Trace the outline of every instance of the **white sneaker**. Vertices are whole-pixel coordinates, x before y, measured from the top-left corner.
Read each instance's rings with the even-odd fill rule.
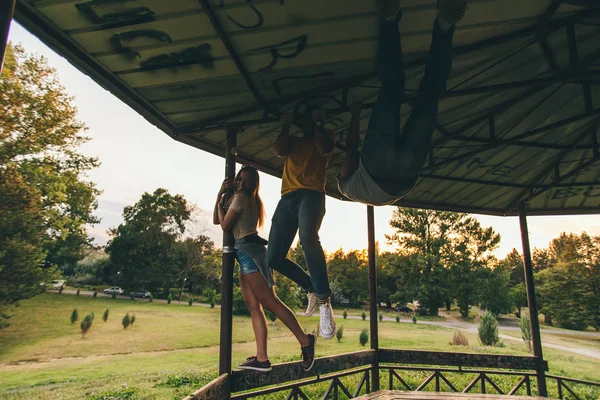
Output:
[[[308,300],[308,304],[307,308],[305,312],[305,316],[308,317],[312,316],[316,310],[318,303],[318,299],[316,295],[312,292],[309,292],[307,296]]]
[[[375,0],[375,6],[376,10],[380,16],[387,20],[393,21],[396,18],[400,11],[400,7],[399,0]]]
[[[327,340],[328,340],[334,337],[336,329],[336,324],[334,318],[333,311],[330,302],[320,304],[320,321],[319,332],[320,336]]]

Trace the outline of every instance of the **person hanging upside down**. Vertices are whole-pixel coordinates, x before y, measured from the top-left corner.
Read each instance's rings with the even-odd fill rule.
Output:
[[[379,24],[379,37],[376,67],[382,86],[371,114],[362,150],[358,152],[359,138],[359,121],[361,104],[356,103],[351,106],[352,118],[347,139],[346,158],[337,177],[339,191],[351,200],[371,205],[390,205],[405,197],[415,185],[427,157],[435,126],[439,100],[446,87],[446,82],[451,72],[454,27],[464,16],[467,6],[467,0],[438,0],[438,11],[433,26],[432,42],[425,70],[412,111],[404,127],[400,133],[400,111],[404,96],[405,75],[400,35],[398,25],[402,16],[398,0],[376,0],[376,7],[380,15]]]
[[[268,329],[263,307],[274,313],[293,333],[301,346],[302,364],[306,371],[312,370],[314,364],[316,337],[311,334],[306,334],[293,313],[276,295],[272,273],[266,262],[266,241],[258,236],[257,228],[263,225],[264,217],[264,208],[259,193],[260,184],[258,171],[254,167],[244,166],[237,174],[235,180],[235,192],[232,198],[228,198],[226,194],[233,185],[231,181],[226,179],[219,190],[213,216],[214,225],[220,225],[224,231],[232,231],[235,241],[235,255],[240,267],[239,280],[244,301],[250,313],[256,342],[257,351],[256,355],[248,358],[239,368],[266,372],[272,369],[267,353],[267,341]]]

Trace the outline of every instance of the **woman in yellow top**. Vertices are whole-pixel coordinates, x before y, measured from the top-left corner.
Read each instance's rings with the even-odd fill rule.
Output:
[[[258,172],[254,167],[244,166],[238,173],[235,179],[235,192],[230,199],[226,194],[232,186],[231,180],[224,181],[218,193],[213,218],[214,224],[219,224],[224,231],[232,231],[235,239],[235,255],[240,267],[239,279],[243,298],[250,313],[257,347],[256,355],[248,358],[239,368],[261,371],[271,371],[271,365],[267,353],[267,341],[268,329],[263,307],[274,313],[292,332],[300,343],[304,369],[308,371],[313,368],[314,362],[316,337],[311,334],[306,334],[293,313],[276,295],[272,273],[266,262],[266,241],[258,236],[257,228],[262,226],[265,216],[263,204],[259,194],[260,185]]]

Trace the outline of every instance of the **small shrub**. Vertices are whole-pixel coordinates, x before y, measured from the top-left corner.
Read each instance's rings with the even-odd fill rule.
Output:
[[[111,297],[113,298],[111,299],[116,299],[116,293],[113,292]]]
[[[523,314],[519,323],[520,328],[523,340],[527,346],[529,352],[531,352],[532,339],[531,330],[531,325],[529,315]]]
[[[186,386],[199,387],[204,385],[212,380],[211,376],[204,375],[200,375],[194,371],[185,371],[180,373],[169,375],[162,381],[155,385],[157,387],[178,388]]]
[[[78,311],[78,309],[74,309],[72,313],[70,319],[72,325],[73,323],[77,321],[79,316]]]
[[[401,322],[400,321],[400,317],[399,316],[395,316],[397,317],[395,318],[397,323]]]
[[[130,326],[131,320],[129,313],[126,313],[122,320],[122,324],[125,330],[126,329]]]
[[[78,288],[76,292],[76,295],[79,296],[80,294],[80,289]]]
[[[139,398],[137,394],[138,389],[134,388],[129,389],[128,387],[123,389],[118,389],[110,390],[95,395],[88,398],[91,400],[113,400],[117,399],[122,400],[135,400]]]
[[[347,319],[347,315],[348,316],[346,309],[343,313],[343,318],[346,319]]]
[[[341,326],[337,329],[336,334],[336,338],[338,342],[338,344],[341,340],[343,336],[343,326]]]
[[[211,300],[210,303],[210,308],[214,308],[215,307],[215,303],[214,300]]]
[[[193,297],[190,297],[188,302],[189,306],[192,306],[193,302]]]
[[[366,319],[366,314],[363,310],[363,312],[361,316],[363,321],[367,320]]]
[[[413,324],[416,324],[417,323],[417,319],[415,314],[413,314],[412,318]]]
[[[382,322],[383,318],[383,316],[381,312],[379,315],[379,321]]]
[[[456,346],[468,346],[469,344],[468,339],[465,334],[461,331],[457,329],[454,333],[452,340],[449,344]]]
[[[153,302],[153,298],[152,294],[150,294],[149,299],[149,303],[152,303]]]
[[[136,319],[136,317],[135,313],[133,313],[130,318],[130,324],[132,327]]]
[[[498,331],[498,322],[495,315],[489,311],[485,311],[485,312],[481,318],[478,330],[479,338],[482,345],[487,346],[500,346],[500,341]]]
[[[82,321],[80,325],[81,330],[82,338],[88,333],[92,325],[93,317],[91,314],[88,314]]]
[[[365,327],[361,332],[359,338],[360,343],[363,347],[368,343],[369,337],[368,331]]]
[[[97,291],[98,290],[94,289],[93,294],[93,298],[96,298],[97,296]]]
[[[103,314],[103,317],[102,318],[104,322],[106,322],[109,316],[109,309],[107,308]]]
[[[170,292],[167,298],[167,303],[170,304],[171,304],[172,300],[172,295]]]

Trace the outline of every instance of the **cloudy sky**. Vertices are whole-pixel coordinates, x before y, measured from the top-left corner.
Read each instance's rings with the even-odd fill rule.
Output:
[[[98,157],[102,164],[99,168],[90,172],[89,177],[103,192],[99,198],[99,207],[96,214],[103,219],[100,224],[88,229],[98,244],[104,244],[108,238],[107,229],[120,224],[123,207],[135,203],[144,192],[151,192],[160,187],[166,188],[172,194],[181,194],[201,210],[198,215],[198,228],[211,237],[220,245],[222,236],[219,230],[211,224],[212,207],[224,173],[224,159],[174,141],[47,47],[15,22],[11,28],[9,40],[21,44],[29,52],[41,54],[47,58],[50,65],[56,68],[60,80],[70,94],[74,96],[79,112],[79,117],[89,128],[88,135],[93,139],[80,149],[84,154]],[[327,198],[327,212],[320,233],[322,244],[329,253],[341,247],[346,250],[367,248],[366,221],[366,206]],[[570,216],[566,217],[529,217],[530,240],[533,247],[546,247],[551,240],[562,232],[579,233],[585,231],[592,235],[600,235],[600,216]],[[503,237],[497,253],[501,258],[514,248],[522,252],[518,219],[514,217],[494,217],[475,215],[484,226],[492,226]],[[261,192],[268,215],[263,234],[267,237],[270,226],[270,219],[280,195],[280,180],[263,174]],[[383,249],[387,249],[385,235],[392,232],[388,224],[393,210],[392,206],[375,208],[376,224],[376,238]]]

